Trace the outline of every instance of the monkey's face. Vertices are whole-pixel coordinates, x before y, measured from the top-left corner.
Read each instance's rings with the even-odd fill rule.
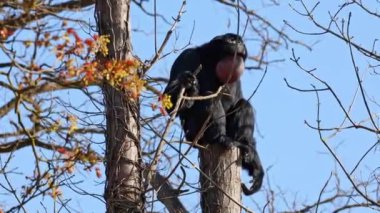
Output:
[[[209,44],[209,48],[211,48],[213,53],[217,55],[214,59],[216,61],[215,70],[216,74],[218,78],[221,83],[232,83],[238,80],[244,71],[245,67],[244,62],[247,56],[247,50],[245,45],[242,39],[239,35],[231,34],[226,34],[224,35],[218,36],[211,40]]]

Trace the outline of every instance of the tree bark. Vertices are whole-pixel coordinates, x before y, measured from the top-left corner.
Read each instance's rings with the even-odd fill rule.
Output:
[[[200,167],[204,174],[205,175],[200,174],[201,192],[201,202],[202,212],[209,213],[211,212],[216,213],[241,213],[241,207],[235,202],[241,203],[241,190],[240,173],[241,169],[239,155],[239,150],[235,148],[228,150],[216,144],[212,144],[206,149],[202,149],[199,151],[200,161]],[[208,180],[208,176],[212,181],[212,182]]]
[[[144,202],[143,195],[141,151],[139,146],[140,134],[140,129],[138,120],[139,116],[139,105],[138,100],[130,99],[127,94],[114,88],[105,82],[103,89],[105,102],[106,122],[106,163],[106,177],[105,196],[107,212],[111,213],[130,212],[144,212]],[[130,0],[97,0],[96,5],[96,12],[100,35],[110,35],[109,53],[108,58],[111,59],[123,60],[131,56],[130,25],[129,15],[130,5]]]
[[[167,209],[170,213],[188,213],[188,212],[182,203],[179,199],[178,195],[180,194],[180,191],[172,186],[166,178],[166,177],[161,175],[160,173],[156,172],[153,179],[151,179],[150,183],[153,188],[157,191],[157,199],[163,204],[164,204]],[[146,181],[147,179],[148,172],[146,169],[144,172],[144,177]]]

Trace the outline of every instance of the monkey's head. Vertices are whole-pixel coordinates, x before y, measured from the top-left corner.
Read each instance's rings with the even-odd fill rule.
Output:
[[[228,34],[221,35],[214,38],[206,45],[206,57],[211,58],[214,63],[215,74],[221,83],[232,83],[238,80],[244,71],[245,67],[244,63],[247,57],[247,50],[242,38],[238,35],[230,33],[226,33]]]

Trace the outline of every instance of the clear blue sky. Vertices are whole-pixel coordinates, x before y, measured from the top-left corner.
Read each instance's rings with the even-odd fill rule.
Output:
[[[321,189],[332,171],[342,172],[320,141],[317,132],[309,128],[304,124],[305,120],[316,126],[317,101],[314,93],[300,93],[288,88],[283,79],[285,78],[294,85],[302,88],[311,89],[311,84],[321,86],[296,67],[290,60],[292,47],[296,52],[297,56],[301,56],[301,62],[308,68],[317,68],[316,73],[333,86],[346,108],[353,100],[357,85],[347,45],[331,36],[306,36],[298,34],[289,28],[285,31],[294,39],[298,39],[312,46],[314,50],[310,51],[298,45],[290,44],[288,48],[283,48],[276,52],[268,52],[268,59],[286,59],[283,63],[272,64],[268,68],[268,73],[259,91],[251,101],[256,110],[258,131],[256,135],[260,156],[265,167],[270,168],[267,174],[273,188],[279,187],[285,192],[290,202],[294,196],[299,202],[308,201],[316,201]],[[199,45],[207,41],[216,35],[228,32],[236,32],[236,12],[232,9],[210,1],[188,1],[186,10],[176,31],[179,40],[172,47],[180,48],[187,43],[191,31],[194,25],[194,33],[191,41],[193,45]],[[329,144],[335,149],[346,167],[351,170],[366,150],[376,142],[376,135],[364,133],[360,131],[349,131],[328,140]],[[300,9],[301,5],[295,1],[281,1],[281,7],[262,7],[259,2],[252,2],[256,11],[272,22],[278,27],[282,26],[283,20],[287,20],[299,29],[308,32],[320,32],[305,18],[292,11],[288,4]],[[363,26],[375,26],[373,18],[369,19],[353,7],[353,16],[351,22],[351,33],[360,44],[371,46],[373,40],[379,32],[379,28],[371,27],[371,33],[363,33]],[[321,116],[322,124],[326,127],[335,127],[343,121],[344,117],[331,95],[321,93]],[[133,38],[135,51],[141,58],[150,58],[153,54],[153,40],[151,36],[136,33]],[[262,75],[262,71],[247,71],[243,77],[243,90],[246,97],[252,93]],[[316,17],[324,24],[328,24],[329,18],[329,11],[333,12],[337,10],[340,2],[334,3],[328,1],[320,4],[316,11]],[[361,170],[354,175],[365,180],[379,162],[372,151],[372,156],[367,157],[361,165]],[[167,76],[176,54],[161,61],[150,71],[151,75],[162,75]],[[144,29],[148,32],[152,32],[152,20],[133,13],[132,22],[134,27]],[[176,16],[180,3],[175,4],[171,2],[167,4],[159,2],[158,11],[167,17]],[[359,121],[369,118],[365,113],[361,99],[357,98],[354,105],[352,115]],[[368,60],[358,58],[358,64],[367,80],[372,78],[368,72]],[[250,197],[244,197],[244,201],[247,206],[253,207],[252,199],[260,202],[264,202],[263,194],[259,193]],[[365,81],[370,97],[376,97],[373,82]],[[248,51],[256,53],[259,47],[257,43],[249,42]],[[157,26],[161,36],[165,35],[168,26],[162,23]],[[342,175],[341,180],[343,186],[350,186]],[[278,211],[285,207],[284,203],[278,202]],[[344,11],[341,16],[347,20],[348,12]],[[240,30],[244,29],[241,24]],[[374,112],[379,109],[373,108]]]
[[[268,73],[259,91],[251,101],[256,110],[258,131],[256,135],[260,156],[265,167],[270,168],[266,175],[274,189],[279,188],[285,192],[290,202],[295,197],[300,202],[308,201],[316,201],[323,186],[327,180],[331,172],[335,171],[341,172],[334,160],[320,141],[317,132],[309,128],[304,124],[305,120],[316,126],[317,101],[314,93],[300,93],[288,88],[283,79],[285,78],[294,85],[302,88],[311,89],[311,84],[321,86],[296,67],[290,60],[292,47],[303,64],[308,68],[317,68],[316,74],[332,85],[343,102],[344,106],[348,107],[353,100],[357,85],[347,45],[343,42],[330,36],[306,36],[298,34],[289,28],[285,31],[294,39],[298,39],[312,46],[314,50],[310,51],[298,45],[290,44],[288,48],[268,53],[268,59],[286,59],[283,63],[272,64],[268,68]],[[189,1],[184,15],[177,29],[178,40],[174,45],[178,48],[186,44],[194,24],[194,33],[191,41],[193,45],[200,45],[216,35],[228,32],[236,32],[236,12],[232,9],[210,1]],[[330,146],[334,148],[347,169],[351,170],[365,151],[377,141],[376,135],[366,133],[362,131],[348,131],[328,140]],[[256,1],[251,3],[252,8],[279,27],[286,20],[302,31],[311,32],[321,32],[312,25],[308,19],[299,15],[292,11],[288,4],[300,9],[301,5],[295,1],[281,1],[281,7],[263,7]],[[351,34],[355,36],[355,41],[368,47],[379,34],[380,28],[374,28],[376,19],[365,16],[353,6],[351,25]],[[321,97],[321,116],[322,124],[326,127],[337,127],[345,118],[330,94],[324,93]],[[133,39],[135,51],[142,58],[151,57],[153,53],[153,42],[152,37],[136,33]],[[372,152],[361,165],[360,169],[354,175],[360,179],[367,180],[369,174],[379,163],[376,153]],[[371,77],[368,68],[368,60],[358,57],[357,62],[360,67],[360,72],[364,74],[368,95],[374,98],[378,97],[374,85],[377,80],[370,81]],[[252,93],[262,75],[262,71],[247,71],[243,77],[243,90],[246,97]],[[342,1],[336,2],[325,1],[318,6],[315,17],[324,24],[328,24],[329,16],[328,11],[335,12]],[[176,55],[172,55],[155,66],[149,73],[167,76]],[[180,4],[168,3],[158,3],[158,10],[167,17],[175,17]],[[353,104],[352,116],[359,121],[367,119],[361,99],[357,98]],[[141,19],[142,15],[132,16],[132,22],[134,27],[146,29],[147,32],[152,32],[152,20]],[[247,206],[255,208],[251,201],[255,200],[263,205],[265,199],[263,193],[248,197],[244,197],[244,201]],[[249,42],[248,51],[256,53],[259,47],[257,43]],[[164,34],[168,26],[159,23],[158,31]],[[344,176],[340,176],[343,187],[350,187]],[[286,209],[285,203],[277,202],[277,210]],[[364,26],[370,27],[372,33],[363,33]],[[345,18],[347,23],[348,11],[343,11],[341,18]],[[334,184],[333,180],[328,187],[333,188]],[[374,113],[379,108],[374,108]]]
[[[317,68],[317,74],[334,86],[345,107],[349,106],[353,99],[357,86],[353,69],[349,56],[349,50],[346,44],[330,36],[307,36],[298,34],[288,28],[286,32],[294,39],[298,39],[311,45],[317,42],[310,51],[298,45],[290,44],[288,48],[282,48],[276,52],[268,52],[268,59],[285,59],[285,61],[268,66],[268,72],[258,92],[251,101],[256,111],[257,121],[257,131],[255,135],[258,142],[258,150],[265,168],[269,168],[266,177],[274,189],[281,189],[289,200],[296,198],[298,203],[317,200],[320,191],[330,174],[337,169],[341,173],[334,160],[320,141],[317,132],[309,128],[304,124],[305,120],[316,126],[317,101],[314,93],[300,93],[288,88],[283,79],[286,78],[292,85],[304,88],[311,89],[311,84],[319,85],[299,69],[290,60],[292,47],[301,58],[301,62],[308,68]],[[236,32],[236,11],[211,1],[204,1],[196,0],[187,2],[186,10],[174,34],[179,37],[177,41],[172,40],[166,48],[166,53],[174,48],[180,48],[188,42],[193,26],[194,30],[191,45],[199,45],[208,41],[214,36],[228,32]],[[369,134],[362,131],[348,131],[328,140],[329,144],[335,149],[345,166],[350,170],[369,147],[377,140],[376,135]],[[132,7],[132,27],[145,33],[134,32],[132,38],[134,53],[144,60],[152,57],[154,53],[153,24],[153,19],[143,14],[137,8]],[[301,6],[295,1],[281,1],[281,7],[263,7],[260,1],[254,1],[254,9],[263,16],[280,27],[285,19],[299,29],[314,32],[318,31],[306,18],[298,15],[289,7],[288,2],[297,8]],[[363,13],[353,10],[352,33],[360,44],[371,45],[371,41],[379,34],[380,28],[376,28],[372,19],[364,19]],[[322,124],[326,127],[337,127],[344,117],[331,95],[323,94],[321,98],[321,116]],[[253,92],[264,71],[247,71],[242,78],[244,95],[247,97]],[[377,98],[376,88],[379,84],[369,72],[368,67],[368,60],[358,58],[358,64],[364,74],[370,97]],[[364,159],[359,171],[354,175],[363,180],[368,179],[370,173],[379,163],[379,159],[373,151],[370,156]],[[165,58],[155,65],[148,73],[153,76],[168,76],[171,65],[180,51]],[[177,1],[158,1],[157,5],[159,13],[164,15],[169,20],[176,16],[181,2]],[[83,209],[83,212],[104,212],[104,206],[95,200],[88,202],[87,197],[77,196],[73,202]],[[317,17],[322,23],[327,24],[329,19],[328,11],[335,11],[338,4],[326,0],[317,10]],[[359,97],[354,103],[353,116],[359,121],[368,119]],[[258,193],[250,197],[243,197],[244,204],[252,209],[256,209],[252,199],[264,206],[265,198],[263,193]],[[165,35],[170,26],[158,20],[158,39],[159,43]],[[259,47],[257,43],[248,42],[248,51],[256,53]],[[194,196],[186,196],[186,203],[198,203],[198,198]],[[104,190],[102,186],[92,187],[92,182],[87,185],[90,191]],[[278,210],[287,210],[286,205],[279,200],[277,206]],[[345,178],[341,176],[342,186],[350,187]],[[93,20],[92,13],[87,12],[88,18]],[[378,112],[378,108],[373,108],[374,112]],[[333,188],[334,181],[328,187]],[[0,193],[0,202],[4,202]],[[46,202],[51,202],[49,197]],[[151,1],[146,5],[154,3]]]

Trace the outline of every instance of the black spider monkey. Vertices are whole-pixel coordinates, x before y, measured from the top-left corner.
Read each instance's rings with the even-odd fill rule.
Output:
[[[242,155],[242,167],[248,171],[249,175],[253,177],[253,185],[249,188],[242,184],[242,189],[245,195],[250,195],[258,191],[262,184],[264,173],[256,148],[256,143],[253,136],[254,130],[254,112],[252,107],[249,102],[242,97],[241,84],[240,77],[245,68],[244,63],[247,57],[247,49],[242,39],[239,35],[228,33],[214,38],[209,42],[197,47],[187,49],[181,53],[175,61],[171,69],[169,82],[164,93],[170,95],[172,103],[175,104],[182,88],[185,88],[185,96],[203,96],[215,93],[219,87],[225,85],[223,93],[217,97],[204,100],[185,100],[180,106],[178,112],[185,134],[187,140],[192,141],[197,137],[205,123],[209,125],[204,131],[199,141],[200,144],[213,143],[217,143],[228,148],[235,146],[240,148]],[[174,108],[173,107],[167,111],[170,113]]]

